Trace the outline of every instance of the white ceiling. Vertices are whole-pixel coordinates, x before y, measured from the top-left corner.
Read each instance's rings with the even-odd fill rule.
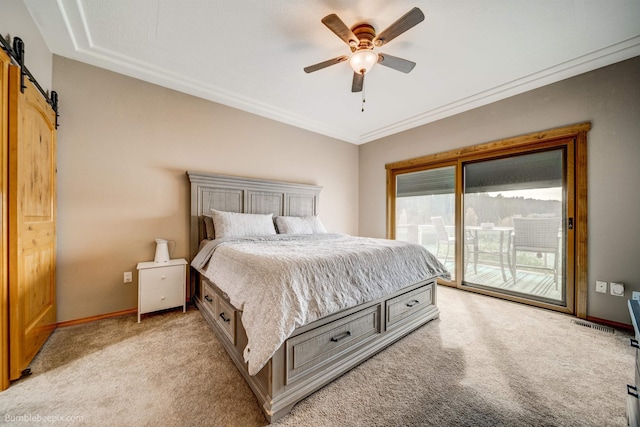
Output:
[[[288,0],[24,0],[53,53],[356,144],[368,142],[610,64],[640,55],[640,0],[428,0],[422,1],[348,0],[293,1]],[[306,75],[303,67],[349,53],[349,47],[320,22],[323,17],[334,12],[349,26],[365,20],[381,31],[416,5],[427,16],[423,22],[377,50],[418,63],[409,75],[377,64],[365,77],[366,109],[361,113],[361,94],[351,92],[352,71],[346,62]]]

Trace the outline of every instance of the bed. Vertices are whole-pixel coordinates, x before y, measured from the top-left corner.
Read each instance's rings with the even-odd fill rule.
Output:
[[[318,217],[320,186],[264,180],[188,171],[191,188],[191,220],[190,251],[192,268],[190,278],[192,298],[254,393],[267,420],[272,422],[287,414],[296,403],[407,334],[439,316],[436,300],[436,278],[449,274],[434,256],[419,246],[385,239],[370,239],[326,232]]]

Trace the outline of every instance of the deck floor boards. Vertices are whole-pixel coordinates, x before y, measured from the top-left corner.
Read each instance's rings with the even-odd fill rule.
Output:
[[[477,273],[475,272],[472,264],[469,264],[463,278],[465,284],[472,285],[478,285],[498,291],[504,291],[508,293],[515,293],[539,299],[551,300],[561,304],[563,300],[561,281],[561,276],[558,277],[558,285],[555,284],[553,274],[549,272],[541,272],[518,269],[516,274],[517,278],[515,284],[509,270],[505,272],[507,280],[503,280],[501,268],[499,266],[477,263]],[[445,265],[452,270],[453,263],[449,260]]]

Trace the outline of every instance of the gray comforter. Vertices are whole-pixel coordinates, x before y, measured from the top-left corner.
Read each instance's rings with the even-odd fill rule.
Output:
[[[411,284],[437,276],[449,277],[445,267],[429,252],[421,246],[393,240],[364,238],[338,234],[318,234],[314,235],[281,235],[258,237],[230,238],[212,240],[203,245],[191,265],[221,289],[229,298],[231,303],[242,312],[242,322],[248,337],[248,344],[244,351],[244,356],[250,375],[255,375],[296,328],[335,312],[381,297]]]

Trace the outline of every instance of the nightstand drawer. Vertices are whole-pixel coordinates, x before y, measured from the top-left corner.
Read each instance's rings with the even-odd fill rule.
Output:
[[[180,284],[184,282],[184,266],[178,265],[174,266],[165,266],[151,269],[141,270],[140,273],[143,276],[144,284],[159,284],[169,283],[173,284],[180,283]]]
[[[184,292],[182,288],[184,281],[184,267],[180,266],[173,266],[154,269],[142,270],[140,274],[142,282],[141,287],[141,312],[143,313],[183,305],[183,296]]]

